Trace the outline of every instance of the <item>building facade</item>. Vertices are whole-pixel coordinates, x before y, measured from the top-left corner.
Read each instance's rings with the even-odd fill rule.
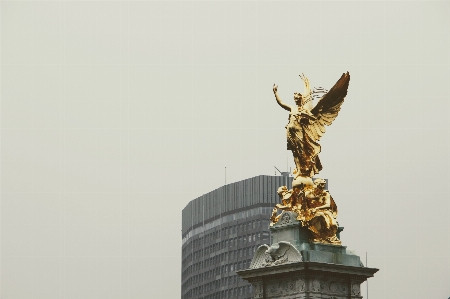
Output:
[[[254,252],[262,244],[270,244],[269,221],[271,212],[275,204],[279,203],[279,198],[276,191],[281,186],[286,185],[290,190],[292,179],[287,176],[267,176],[261,175],[221,187],[191,201],[182,211],[182,299],[193,298],[205,299],[240,298],[251,298],[252,291],[251,285],[236,275],[235,271],[248,268]]]

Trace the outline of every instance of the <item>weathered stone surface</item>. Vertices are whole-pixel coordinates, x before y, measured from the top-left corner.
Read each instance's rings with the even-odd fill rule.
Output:
[[[273,226],[270,229],[272,235],[273,243],[288,242],[293,246],[301,253],[303,261],[307,261],[331,263],[353,266],[360,266],[361,262],[359,256],[347,253],[346,246],[320,243],[310,243],[310,233],[307,227],[302,227],[301,222],[296,220],[297,214],[291,211],[284,211],[281,215],[280,220]]]
[[[262,245],[258,248],[250,265],[250,269],[272,266],[278,265],[286,263],[290,263],[302,261],[302,257],[300,253],[293,245],[288,242],[278,242],[280,243],[275,243],[271,246],[266,245]]]
[[[315,298],[328,299],[361,298],[360,289],[360,284],[376,273],[379,269],[363,267],[360,257],[346,250],[346,246],[309,242],[309,233],[307,227],[302,227],[300,221],[296,221],[296,212],[285,211],[278,222],[270,228],[273,239],[273,246],[261,245],[255,253],[249,269],[236,272],[243,278],[253,284],[254,298],[282,299],[311,299]]]
[[[310,236],[309,230],[305,227],[301,227],[301,222],[297,220],[297,213],[290,211],[284,211],[281,215],[280,220],[270,228],[273,240],[273,243],[277,243],[281,241],[285,241],[290,243],[294,246],[299,250],[301,250],[301,244],[309,242]]]
[[[329,299],[362,298],[360,291],[360,284],[379,270],[378,269],[362,267],[357,267],[333,264],[314,262],[306,262],[301,262],[251,269],[240,271],[238,273],[242,278],[252,283],[254,290],[254,298],[266,298],[275,299],[282,298],[286,299],[301,298],[325,298]]]

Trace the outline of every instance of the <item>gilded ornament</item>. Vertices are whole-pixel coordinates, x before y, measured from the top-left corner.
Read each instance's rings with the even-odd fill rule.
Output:
[[[331,124],[337,116],[347,94],[350,77],[348,72],[343,74],[333,87],[328,91],[322,88],[315,88],[311,90],[308,79],[302,74],[300,78],[304,81],[305,93],[294,93],[295,106],[290,106],[282,102],[278,94],[278,86],[274,83],[273,90],[277,103],[283,108],[289,112],[289,121],[286,126],[287,148],[292,152],[296,166],[293,172],[294,178],[292,184],[293,188],[289,191],[286,186],[279,187],[278,192],[281,202],[274,207],[270,220],[272,226],[280,220],[279,211],[291,211],[297,213],[297,219],[311,231],[311,242],[316,242],[339,245],[341,241],[335,236],[338,228],[337,220],[337,207],[328,190],[325,190],[326,181],[322,179],[311,179],[323,169],[318,155],[321,151],[321,147],[318,142],[325,132],[325,127]],[[312,108],[312,100],[320,97],[316,106]]]

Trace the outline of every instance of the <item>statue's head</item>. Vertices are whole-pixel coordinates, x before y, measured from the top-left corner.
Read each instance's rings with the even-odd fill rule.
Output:
[[[282,197],[288,190],[286,186],[282,186],[278,188],[277,192],[280,197]]]
[[[315,180],[314,179],[314,184],[318,187],[322,189],[324,189],[326,185],[326,180],[319,178]]]
[[[280,198],[280,199],[284,200],[288,200],[291,196],[291,192],[288,190],[286,186],[281,186],[283,187],[279,187],[277,192]]]
[[[294,100],[297,105],[298,106],[302,106],[303,104],[303,97],[301,93],[296,93],[298,92],[294,93]]]

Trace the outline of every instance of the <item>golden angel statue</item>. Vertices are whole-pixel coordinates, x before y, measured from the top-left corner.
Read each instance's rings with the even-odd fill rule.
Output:
[[[282,102],[278,94],[278,86],[274,84],[273,89],[278,104],[283,108],[289,111],[289,121],[286,127],[287,143],[287,149],[292,151],[296,167],[293,172],[295,177],[292,183],[293,189],[288,191],[286,185],[277,189],[282,203],[275,206],[270,217],[272,227],[282,216],[277,211],[291,211],[297,213],[297,218],[311,233],[311,242],[318,242],[338,245],[342,244],[336,235],[338,229],[337,218],[337,207],[333,199],[325,187],[325,180],[317,179],[313,182],[312,177],[323,168],[318,155],[321,151],[321,147],[318,142],[325,132],[325,127],[331,124],[337,116],[347,94],[350,78],[349,72],[343,74],[333,87],[328,91],[322,88],[311,89],[308,80],[303,74],[299,76],[304,81],[305,90],[304,94],[294,93],[294,100],[297,106],[290,106]],[[316,106],[312,108],[312,99],[320,98]]]
[[[305,89],[304,93],[294,93],[295,106],[290,106],[281,101],[277,91],[279,87],[274,84],[273,89],[276,99],[279,105],[289,112],[289,122],[286,127],[287,141],[287,149],[292,151],[296,167],[293,172],[296,179],[300,176],[307,181],[311,181],[312,176],[318,173],[323,168],[318,155],[322,149],[318,142],[325,132],[325,127],[331,124],[337,116],[341,106],[347,93],[350,77],[349,72],[343,74],[333,87],[329,91],[319,88],[311,90],[308,79],[302,74],[300,76],[304,83]],[[323,94],[316,106],[312,109],[312,100]]]

